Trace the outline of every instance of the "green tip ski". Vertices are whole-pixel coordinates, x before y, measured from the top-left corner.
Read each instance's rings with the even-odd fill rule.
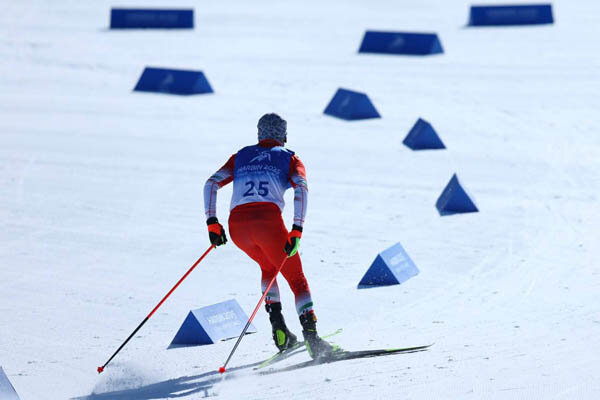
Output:
[[[295,345],[283,351],[277,353],[260,363],[254,370],[257,370],[268,366],[285,359],[291,356],[302,352],[306,350],[305,345],[303,341],[298,341]],[[342,329],[340,328],[335,331],[324,336],[322,336],[322,339],[327,339],[341,333]]]

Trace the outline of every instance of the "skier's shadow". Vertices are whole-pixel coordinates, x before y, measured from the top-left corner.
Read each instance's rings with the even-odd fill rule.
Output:
[[[231,373],[237,371],[257,366],[261,363],[259,362],[229,369],[227,374],[223,376],[217,371],[213,371],[202,374],[191,376],[186,376],[174,379],[167,380],[133,389],[120,390],[111,392],[97,393],[93,393],[87,396],[72,398],[72,400],[140,400],[170,398],[182,398],[194,394],[203,393],[203,397],[211,397],[209,390],[218,382],[235,378]]]

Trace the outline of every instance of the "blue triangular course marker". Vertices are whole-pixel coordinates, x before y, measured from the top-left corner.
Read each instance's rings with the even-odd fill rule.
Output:
[[[168,348],[195,345],[202,345],[213,344],[221,340],[226,340],[239,336],[248,320],[248,318],[239,305],[236,300],[232,299],[227,301],[190,311]],[[251,324],[246,333],[248,334],[256,332],[256,328]]]
[[[399,242],[393,246],[379,253],[361,280],[358,285],[358,289],[372,288],[376,287],[400,284],[406,281],[420,272],[403,248]]]
[[[440,215],[443,216],[461,213],[479,212],[478,209],[466,191],[460,183],[456,174],[455,173],[441,194],[436,203],[436,207]]]
[[[325,114],[346,120],[358,120],[374,118],[382,118],[366,94],[345,89],[339,88],[330,102],[324,111]]]
[[[202,71],[183,70],[146,67],[143,72],[136,85],[133,91],[138,91],[160,93],[182,95],[188,95],[213,93],[213,90]]]
[[[19,396],[1,367],[0,368],[0,399],[5,400],[20,400]]]
[[[471,6],[468,26],[499,26],[522,25],[553,24],[554,20],[551,4],[520,4],[518,5],[501,5],[479,6]]]
[[[446,148],[436,132],[429,122],[419,118],[402,143],[413,150],[442,149]]]
[[[366,31],[359,49],[359,53],[393,54],[394,55],[428,55],[444,53],[439,37],[436,33],[422,33],[400,32],[376,31]]]
[[[193,311],[190,311],[171,343],[171,345],[196,345],[213,344],[214,342],[200,323],[197,317],[195,316]]]

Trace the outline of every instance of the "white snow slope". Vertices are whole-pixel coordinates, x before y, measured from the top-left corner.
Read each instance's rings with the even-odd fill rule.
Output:
[[[596,43],[600,33],[600,3],[596,0],[554,0],[554,26],[465,29],[470,2],[460,0],[352,1],[124,1],[3,1],[0,29],[0,363],[22,399],[194,399],[210,396],[226,399],[590,399],[600,398],[600,288],[599,241],[600,151],[599,121],[600,61]],[[167,351],[167,347],[189,310],[235,297],[249,315],[260,296],[259,268],[231,243],[212,252],[99,377],[96,371],[208,246],[202,198],[204,180],[242,146],[254,143],[258,117],[273,110],[288,119],[289,145],[306,163],[311,199],[300,253],[313,293],[321,333],[344,328],[335,342],[350,350],[434,343],[429,352],[343,362],[266,375],[237,368],[263,359],[275,352],[264,310],[254,320],[259,332],[244,338],[223,381],[217,374],[234,342]],[[188,31],[108,31],[109,9],[113,6],[193,6],[196,11],[196,29]],[[365,29],[438,32],[446,54],[428,57],[359,55],[357,51]],[[187,97],[131,92],[145,65],[204,70],[216,93]],[[422,272],[402,285],[366,290],[355,288],[377,253],[399,241]],[[383,119],[348,122],[322,115],[338,86],[368,93]],[[480,213],[440,217],[433,204],[454,172],[479,205]],[[401,141],[419,116],[431,122],[449,149],[443,151],[411,152]],[[289,287],[281,280],[285,312],[291,329],[300,334]],[[219,192],[218,217],[227,221],[230,186]],[[291,226],[292,192],[288,192],[284,220]],[[309,359],[305,353],[278,364],[277,369]]]

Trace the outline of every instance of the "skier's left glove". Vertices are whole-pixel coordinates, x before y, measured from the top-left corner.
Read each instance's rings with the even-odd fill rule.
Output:
[[[298,249],[300,244],[300,239],[302,235],[302,227],[294,224],[291,231],[289,232],[287,240],[285,245],[284,250],[288,257],[292,257],[297,254]]]
[[[212,245],[217,246],[223,245],[227,242],[227,238],[223,227],[218,221],[217,217],[210,217],[207,221],[208,228],[209,234],[209,238]]]

